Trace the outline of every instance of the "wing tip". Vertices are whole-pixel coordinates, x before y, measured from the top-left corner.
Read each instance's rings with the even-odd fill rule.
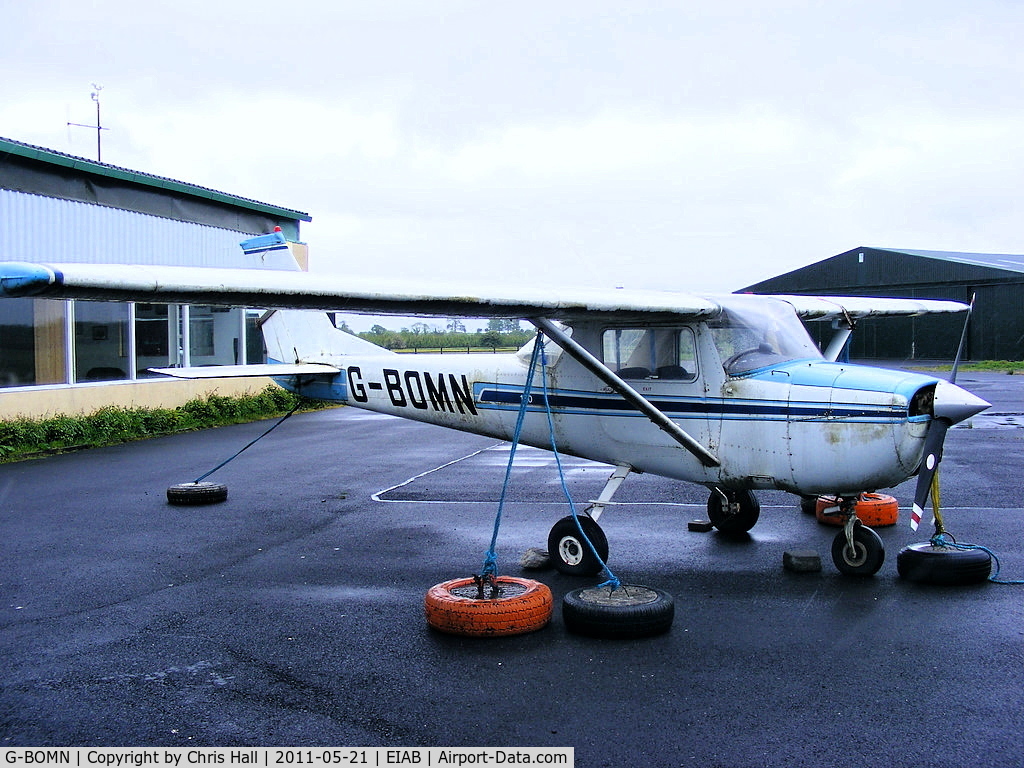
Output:
[[[61,284],[62,276],[60,272],[43,265],[24,262],[5,262],[0,264],[0,295],[7,297],[29,297],[44,294],[53,286]]]

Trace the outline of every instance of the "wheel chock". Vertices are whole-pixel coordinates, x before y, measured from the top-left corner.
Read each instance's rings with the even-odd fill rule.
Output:
[[[816,552],[811,550],[796,550],[783,552],[783,565],[786,570],[799,573],[820,572],[822,568],[820,555]]]
[[[542,570],[552,567],[550,555],[546,549],[538,548],[529,548],[520,556],[520,567],[526,570]]]

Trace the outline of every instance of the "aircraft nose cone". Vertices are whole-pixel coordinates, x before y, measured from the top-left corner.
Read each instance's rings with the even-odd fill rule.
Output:
[[[935,388],[934,405],[934,417],[948,419],[951,423],[956,424],[990,407],[991,404],[956,385],[943,381],[939,381]]]

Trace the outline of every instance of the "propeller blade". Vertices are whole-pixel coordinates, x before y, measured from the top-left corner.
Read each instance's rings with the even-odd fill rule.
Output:
[[[916,531],[924,514],[923,508],[931,491],[932,483],[942,457],[942,453],[945,436],[951,424],[945,419],[932,419],[925,442],[922,464],[919,471],[911,518],[911,528]]]
[[[941,461],[945,437],[950,427],[989,407],[989,403],[956,386],[955,383],[967,336],[968,326],[975,302],[976,295],[972,295],[948,382],[938,382],[934,393],[933,416],[925,442],[923,459],[918,478],[911,517],[911,528],[916,532],[924,515],[923,508],[930,494],[937,525],[937,533],[942,532],[942,520],[939,508],[939,483],[937,471]]]

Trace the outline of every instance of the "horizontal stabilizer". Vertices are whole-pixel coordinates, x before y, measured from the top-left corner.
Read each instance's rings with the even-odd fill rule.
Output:
[[[333,375],[339,373],[340,369],[332,365],[308,363],[310,364],[262,364],[189,367],[149,368],[150,371],[178,378],[199,379],[302,375]]]

